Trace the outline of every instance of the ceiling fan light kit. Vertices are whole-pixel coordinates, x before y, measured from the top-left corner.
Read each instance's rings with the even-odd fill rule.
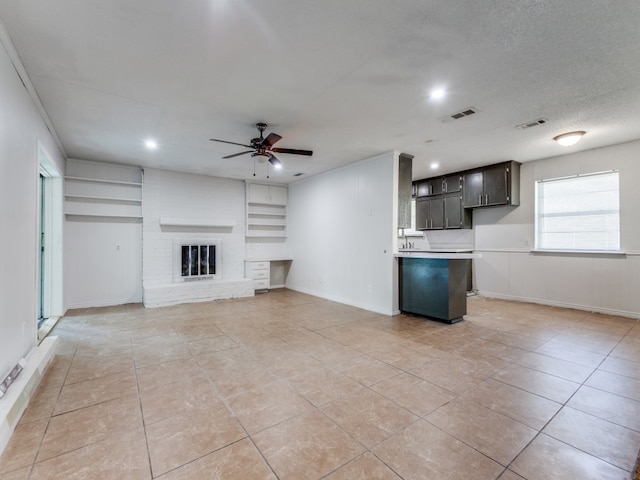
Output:
[[[249,153],[254,159],[262,160],[266,159],[274,168],[278,169],[282,167],[282,162],[273,153],[279,153],[308,156],[314,153],[310,150],[294,149],[273,147],[282,137],[275,133],[269,133],[266,138],[262,135],[267,127],[267,123],[257,123],[256,126],[259,132],[259,137],[253,138],[249,144],[245,144],[217,139],[209,139],[212,141],[241,146],[251,149],[222,157],[224,159],[231,158]]]

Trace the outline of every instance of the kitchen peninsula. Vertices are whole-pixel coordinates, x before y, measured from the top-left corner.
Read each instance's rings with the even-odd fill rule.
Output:
[[[469,269],[469,262],[482,256],[467,250],[431,251],[402,251],[395,255],[399,264],[399,296],[401,312],[415,314],[448,323],[455,323],[462,320],[467,311],[467,277]]]

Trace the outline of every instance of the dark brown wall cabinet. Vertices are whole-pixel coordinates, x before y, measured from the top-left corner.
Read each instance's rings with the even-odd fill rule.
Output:
[[[519,205],[520,199],[520,162],[510,161],[443,176],[414,181],[414,196],[416,196],[416,229],[421,230],[427,230],[471,228],[471,209],[485,207],[503,205]]]
[[[519,205],[520,201],[520,193],[519,189],[520,179],[520,164],[514,161],[510,161],[464,172],[463,179],[463,202],[464,208],[474,208],[505,205]]]
[[[416,230],[433,230],[450,229],[471,228],[471,212],[464,209],[461,187],[462,175],[451,175],[446,177],[440,177],[417,183],[417,191],[425,194],[416,199]],[[425,193],[435,191],[441,192],[437,194]],[[422,183],[423,189],[419,189]]]
[[[432,178],[423,180],[417,182],[417,197],[422,197],[434,195],[439,195],[444,192],[443,188],[443,177]]]
[[[437,195],[435,196],[417,198],[416,203],[416,229],[421,230],[429,230],[444,229],[444,201],[442,195]]]

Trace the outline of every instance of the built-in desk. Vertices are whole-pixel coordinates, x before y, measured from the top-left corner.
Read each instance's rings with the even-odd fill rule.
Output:
[[[253,279],[255,291],[266,291],[270,289],[284,287],[292,258],[286,257],[280,257],[276,258],[254,258],[245,260],[245,277]]]
[[[450,323],[461,321],[467,312],[467,277],[469,269],[469,263],[475,258],[480,258],[480,254],[465,252],[433,252],[405,251],[395,255],[399,264],[399,289],[400,311],[415,314]]]

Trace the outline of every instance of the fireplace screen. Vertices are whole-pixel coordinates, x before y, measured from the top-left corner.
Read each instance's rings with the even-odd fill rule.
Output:
[[[216,274],[216,245],[181,245],[181,277],[196,277],[211,276]]]

